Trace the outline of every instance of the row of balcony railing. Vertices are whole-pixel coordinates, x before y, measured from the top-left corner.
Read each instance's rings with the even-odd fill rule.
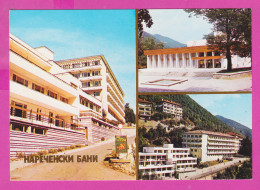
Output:
[[[10,115],[13,116],[22,118],[27,119],[32,122],[35,121],[37,121],[43,124],[49,124],[51,127],[51,124],[57,127],[61,127],[65,129],[78,130],[82,130],[83,128],[83,126],[73,122],[66,122],[62,119],[57,117],[53,117],[42,113],[27,109],[18,106],[12,105],[10,105]]]

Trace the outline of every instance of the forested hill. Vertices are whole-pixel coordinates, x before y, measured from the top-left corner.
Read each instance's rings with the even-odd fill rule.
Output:
[[[164,48],[171,48],[186,47],[186,44],[181,43],[168,37],[157,34],[151,34],[147,32],[144,31],[142,36],[145,38],[151,37],[156,40],[154,41],[158,43],[162,43],[164,44]]]
[[[235,132],[234,130],[223,122],[213,115],[191,98],[187,95],[141,95],[140,98],[154,103],[154,106],[157,101],[159,101],[163,99],[175,102],[181,104],[183,107],[183,119],[186,120],[187,118],[195,124],[196,128],[196,129],[212,131],[225,133],[231,131]]]
[[[216,115],[217,119],[218,118],[225,123],[230,126],[235,130],[239,132],[245,136],[248,136],[251,140],[252,138],[252,129],[248,128],[248,127],[241,124],[235,121],[224,117],[219,115]]]

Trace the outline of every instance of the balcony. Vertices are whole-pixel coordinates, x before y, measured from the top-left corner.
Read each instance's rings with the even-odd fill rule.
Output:
[[[80,81],[89,81],[98,80],[102,80],[102,75],[97,75],[93,76],[81,77],[79,77]]]
[[[76,97],[78,93],[76,89],[74,88],[69,84],[55,76],[49,73],[37,66],[33,64],[24,58],[13,52],[10,52],[10,68],[12,68],[18,75],[22,72],[22,75],[27,77],[26,80],[40,81],[41,85],[44,86],[48,86],[49,89],[55,89],[55,91],[59,91],[62,94],[68,97]]]
[[[31,89],[27,87],[13,81],[10,81],[10,97],[29,102],[33,104],[38,105],[47,109],[53,110],[59,113],[59,115],[68,116],[74,115],[78,115],[78,108],[74,107],[73,106],[66,103],[60,101],[51,97]]]
[[[118,103],[110,93],[108,93],[108,100],[112,102],[112,106],[113,105],[118,109],[121,114],[124,114],[124,111],[122,107],[124,106],[120,106]]]
[[[108,82],[108,86],[107,84],[108,88],[108,92],[111,93],[111,94],[114,98],[115,96],[118,104],[119,102],[119,105],[122,107],[124,107],[124,101],[122,101],[120,97],[114,90]]]
[[[10,119],[11,119],[24,122],[33,123],[33,124],[47,126],[47,127],[60,128],[72,130],[83,130],[83,126],[76,124],[78,123],[69,122],[65,122],[63,119],[55,117],[52,117],[48,115],[31,110],[19,107],[20,106],[10,105]]]
[[[64,69],[69,72],[74,72],[85,71],[89,70],[93,71],[96,70],[100,70],[102,69],[102,65],[100,63],[99,65],[95,65],[85,66],[75,67],[73,68],[71,67],[67,69]]]
[[[81,89],[84,91],[89,91],[102,90],[102,86],[90,86],[88,87],[82,87]]]

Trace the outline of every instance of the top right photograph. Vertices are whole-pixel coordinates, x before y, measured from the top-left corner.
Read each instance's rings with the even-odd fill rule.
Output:
[[[139,92],[252,92],[252,60],[251,37],[252,33],[251,28],[251,9],[148,9],[140,9],[138,12],[138,86]]]

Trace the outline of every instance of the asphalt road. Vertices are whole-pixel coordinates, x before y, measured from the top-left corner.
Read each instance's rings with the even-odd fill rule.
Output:
[[[28,166],[24,168],[20,168],[16,169],[10,173],[10,180],[23,181],[61,180],[135,180],[136,178],[135,176],[131,176],[121,172],[112,169],[107,167],[102,163],[106,155],[112,152],[115,148],[115,142],[109,142],[109,143],[96,146],[92,148],[90,147],[86,150],[82,150],[78,152],[71,153],[70,155],[74,155],[74,159],[78,155],[98,155],[98,162],[87,162],[83,163],[74,161],[69,163],[41,163]],[[134,143],[135,137],[129,137],[128,140],[129,145]]]

